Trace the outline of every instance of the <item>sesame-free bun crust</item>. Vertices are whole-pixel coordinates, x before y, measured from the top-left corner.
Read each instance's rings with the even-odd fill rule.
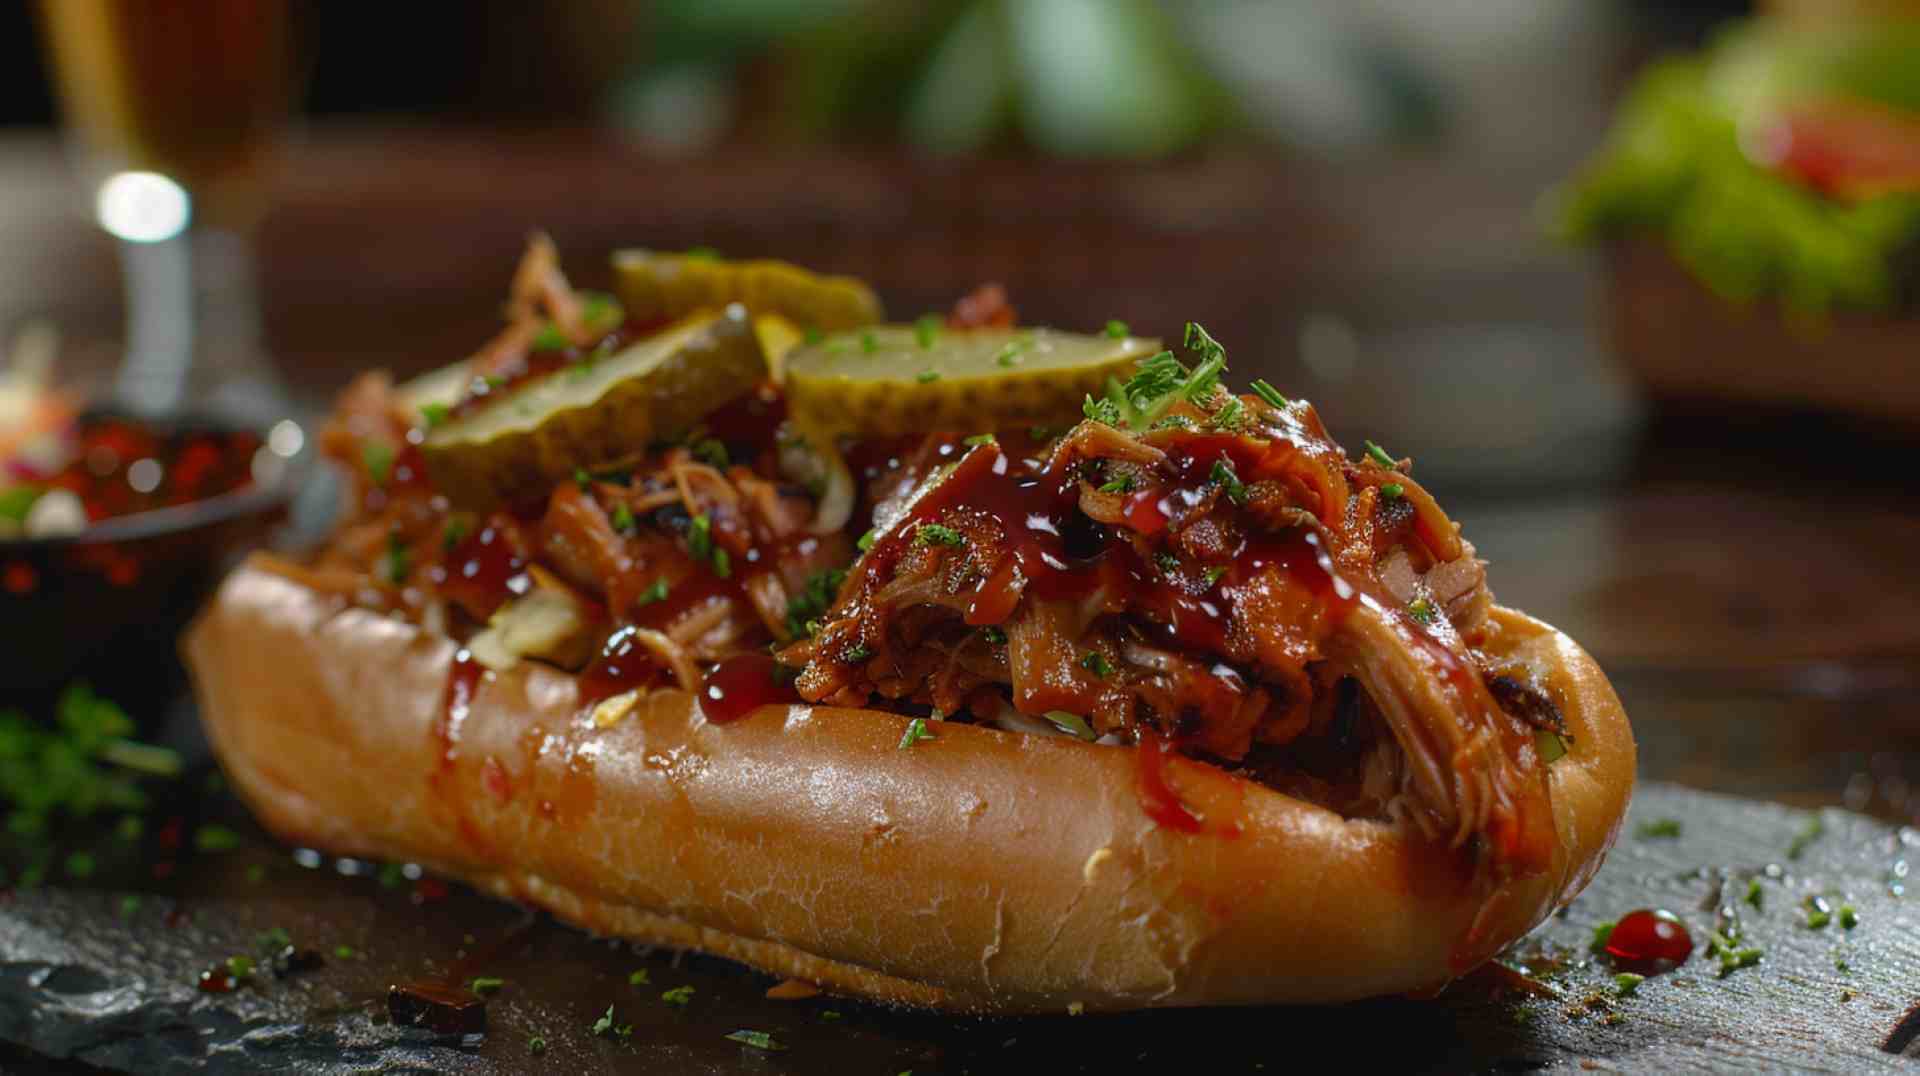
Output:
[[[531,663],[483,680],[446,761],[439,725],[455,644],[446,638],[316,592],[258,557],[227,579],[184,643],[210,739],[233,784],[266,826],[284,838],[355,856],[413,861],[600,933],[710,952],[842,993],[926,1008],[1005,1012],[1337,1001],[1438,986],[1522,934],[1584,887],[1615,837],[1631,791],[1636,753],[1625,716],[1604,675],[1575,643],[1538,620],[1497,608],[1492,653],[1528,664],[1562,707],[1573,749],[1549,769],[1550,796],[1562,845],[1550,869],[1488,895],[1461,857],[1384,823],[1351,820],[1196,762],[1176,761],[1169,776],[1180,797],[1210,821],[1197,836],[1156,826],[1136,799],[1134,750],[959,724],[931,724],[937,738],[899,749],[905,718],[876,711],[801,706],[764,708],[733,724],[709,724],[686,692],[660,691],[605,729],[581,715],[573,676]]]

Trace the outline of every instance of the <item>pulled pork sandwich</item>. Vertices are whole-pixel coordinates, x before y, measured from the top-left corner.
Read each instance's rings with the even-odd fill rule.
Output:
[[[936,1009],[1027,1011],[1340,1000],[1439,987],[1488,959],[1582,889],[1613,841],[1632,786],[1635,746],[1617,699],[1592,659],[1551,627],[1493,603],[1482,562],[1403,461],[1374,445],[1350,458],[1311,407],[1260,381],[1232,394],[1222,346],[1189,324],[1178,355],[1116,322],[1094,335],[1022,328],[997,287],[966,296],[948,317],[888,326],[864,285],[779,264],[633,251],[616,256],[617,296],[576,292],[539,239],[517,275],[507,328],[474,358],[401,386],[368,374],[345,392],[324,443],[355,477],[342,523],[327,546],[301,563],[259,556],[228,580],[186,644],[210,733],[235,786],[284,837],[350,854],[408,859],[601,932],[716,953],[829,990]]]

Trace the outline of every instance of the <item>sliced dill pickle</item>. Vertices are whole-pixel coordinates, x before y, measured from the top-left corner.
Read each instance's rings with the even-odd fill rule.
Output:
[[[642,339],[604,359],[562,370],[431,428],[421,448],[434,487],[458,507],[482,509],[535,497],[577,473],[637,456],[653,443],[682,435],[708,413],[754,387],[767,373],[749,318],[736,310],[698,314]]]
[[[429,410],[450,408],[459,402],[464,395],[471,377],[472,360],[464,359],[417,376],[395,387],[394,392],[402,407],[419,422],[423,419],[423,413]]]
[[[916,326],[882,326],[842,333],[790,352],[784,362],[789,411],[801,428],[822,434],[904,434],[935,431],[974,432],[1031,424],[1067,424],[1080,420],[1085,396],[1102,394],[1109,377],[1125,381],[1141,360],[1161,350],[1159,340],[1127,336],[1089,335],[1045,329],[946,329],[926,323]]]
[[[785,262],[772,260],[728,261],[707,255],[630,249],[615,252],[612,258],[618,296],[629,318],[642,321],[678,318],[698,310],[717,309],[738,301],[753,313],[780,314],[802,328],[830,332],[872,324],[883,316],[878,298],[866,284],[852,277],[817,274]]]

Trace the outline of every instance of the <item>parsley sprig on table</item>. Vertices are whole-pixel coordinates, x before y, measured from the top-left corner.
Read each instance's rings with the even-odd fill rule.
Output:
[[[1181,400],[1197,403],[1210,397],[1226,367],[1225,349],[1195,322],[1186,324],[1185,346],[1200,358],[1191,371],[1169,351],[1162,351],[1144,361],[1134,375],[1124,384],[1110,377],[1104,398],[1086,397],[1082,408],[1086,417],[1118,427],[1124,425],[1137,432],[1144,431]]]
[[[177,777],[182,766],[179,757],[171,750],[133,741],[134,724],[116,704],[95,694],[89,685],[76,682],[61,695],[52,726],[32,720],[16,709],[0,710],[0,798],[8,809],[7,828],[18,835],[42,833],[56,813],[85,818],[105,810],[140,811],[148,805],[148,796],[138,783],[142,777]]]

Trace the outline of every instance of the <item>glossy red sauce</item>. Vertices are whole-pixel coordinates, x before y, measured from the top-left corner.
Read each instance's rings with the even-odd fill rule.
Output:
[[[444,564],[444,580],[440,582],[441,590],[478,619],[486,619],[513,595],[512,581],[524,571],[527,563],[518,544],[513,523],[504,517],[491,517],[481,528],[460,541],[448,555]]]
[[[1620,918],[1608,937],[1604,947],[1606,953],[1624,966],[1660,970],[1665,966],[1682,964],[1690,957],[1694,943],[1685,924],[1671,912],[1658,909],[1638,909]]]
[[[732,657],[720,663],[705,677],[700,694],[700,705],[706,719],[716,725],[737,721],[761,706],[798,703],[802,700],[792,686],[792,677],[771,656],[761,653],[749,653]]]
[[[458,755],[458,747],[463,725],[470,713],[472,702],[480,682],[487,670],[463,647],[455,653],[449,670],[447,683],[434,733],[439,752],[438,763],[441,772],[450,769]]]
[[[707,416],[703,421],[708,434],[727,445],[735,463],[752,465],[760,464],[761,473],[775,473],[770,461],[761,461],[760,456],[776,448],[778,429],[787,416],[786,404],[777,387],[769,382],[741,396]]]
[[[1178,749],[1175,743],[1142,726],[1138,745],[1135,753],[1137,794],[1144,812],[1160,826],[1186,833],[1201,833],[1205,828],[1203,819],[1183,802],[1167,781],[1167,771]]]
[[[605,699],[631,691],[654,687],[664,682],[668,674],[636,636],[636,628],[627,626],[616,631],[607,639],[600,653],[577,678],[581,703],[590,706]]]
[[[52,474],[39,474],[27,467],[5,476],[44,490],[62,489],[76,494],[92,522],[144,511],[180,505],[252,486],[252,461],[264,441],[254,432],[164,431],[126,418],[83,418],[73,431],[72,450],[67,462]],[[144,461],[160,464],[159,481],[150,489],[135,488],[131,468]]]

